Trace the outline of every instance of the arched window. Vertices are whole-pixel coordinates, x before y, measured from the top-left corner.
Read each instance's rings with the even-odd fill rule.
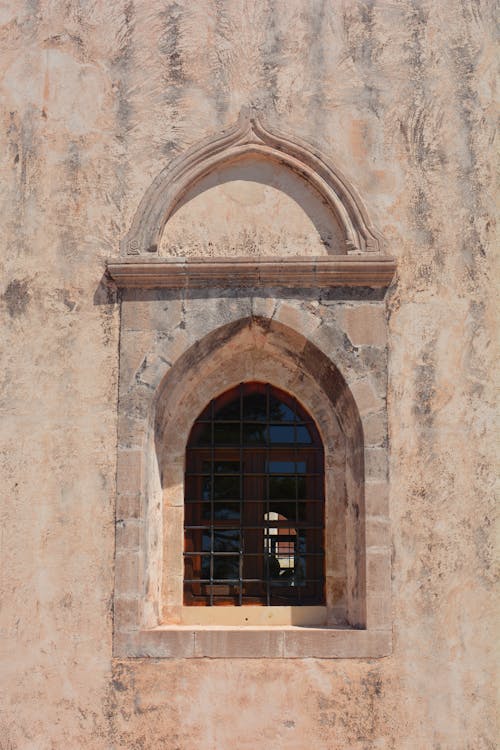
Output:
[[[194,606],[243,605],[292,606],[325,604],[324,505],[324,452],[321,440],[313,420],[294,398],[269,384],[253,382],[240,384],[211,401],[194,423],[187,443],[184,527],[184,604]]]

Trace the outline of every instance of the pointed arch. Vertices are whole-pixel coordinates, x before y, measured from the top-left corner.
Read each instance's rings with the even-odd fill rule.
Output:
[[[315,189],[343,230],[346,253],[382,252],[382,236],[371,223],[362,201],[355,188],[337,168],[330,164],[324,155],[317,149],[295,137],[286,136],[267,127],[257,114],[243,109],[236,124],[220,134],[203,140],[175,159],[161,171],[144,195],[134,217],[130,230],[122,243],[122,253],[128,255],[140,255],[144,253],[157,253],[160,240],[166,223],[181,200],[198,181],[214,170],[252,155],[270,160],[292,171]]]
[[[151,508],[163,507],[163,529],[162,562],[157,568],[159,576],[155,586],[161,593],[162,608],[165,613],[175,610],[182,600],[182,575],[178,566],[182,556],[182,508],[184,500],[184,464],[186,447],[193,423],[209,401],[242,382],[260,381],[279,388],[298,400],[314,420],[325,448],[326,547],[326,599],[328,623],[363,627],[365,620],[364,526],[365,522],[364,487],[364,451],[362,422],[355,400],[347,383],[335,364],[302,334],[277,321],[259,317],[248,317],[225,325],[209,333],[184,352],[166,374],[157,388],[152,415],[151,465],[157,467],[159,480],[153,495],[149,491]]]

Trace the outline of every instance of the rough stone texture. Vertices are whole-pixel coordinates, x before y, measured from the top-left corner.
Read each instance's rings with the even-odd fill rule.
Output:
[[[494,319],[491,250],[494,21],[492,0],[257,1],[223,0],[71,3],[15,0],[0,9],[1,100],[2,326],[2,658],[0,747],[10,750],[153,748],[255,749],[265,743],[292,750],[302,747],[401,750],[491,750],[496,744],[493,703],[493,465],[495,446],[491,433]],[[142,195],[160,169],[184,148],[235,121],[241,106],[254,103],[280,128],[317,144],[356,185],[399,263],[398,280],[389,300],[389,426],[394,652],[381,660],[111,660],[119,326],[117,297],[103,277],[105,258],[115,256]],[[385,510],[384,483],[374,477],[371,490]],[[369,346],[359,355],[379,370]],[[324,315],[337,308],[335,298],[324,300]],[[378,412],[374,390],[368,411]],[[122,498],[133,510],[134,496]]]

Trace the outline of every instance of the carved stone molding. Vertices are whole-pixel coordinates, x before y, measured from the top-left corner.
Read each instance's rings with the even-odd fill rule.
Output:
[[[299,257],[274,258],[270,257],[246,258],[143,258],[139,259],[131,258],[108,262],[108,272],[119,287],[160,288],[249,287],[269,286],[302,288],[313,287],[349,286],[385,287],[391,283],[397,265],[394,258],[373,254],[355,256],[324,256],[307,258]]]
[[[166,223],[177,205],[190,188],[202,178],[214,170],[250,155],[267,158],[290,169],[316,189],[343,229],[345,238],[345,253],[380,253],[382,249],[382,235],[373,227],[357,191],[337,168],[331,165],[320,151],[295,137],[291,138],[270,130],[255,113],[243,110],[236,124],[219,135],[210,137],[196,144],[161,171],[146,192],[137,210],[130,230],[121,244],[122,255],[140,255],[144,253],[157,253],[160,240]]]

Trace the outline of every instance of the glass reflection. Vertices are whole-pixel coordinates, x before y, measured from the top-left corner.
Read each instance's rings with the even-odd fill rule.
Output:
[[[281,425],[271,424],[269,427],[269,437],[270,443],[290,444],[295,442],[295,427],[292,425]]]

